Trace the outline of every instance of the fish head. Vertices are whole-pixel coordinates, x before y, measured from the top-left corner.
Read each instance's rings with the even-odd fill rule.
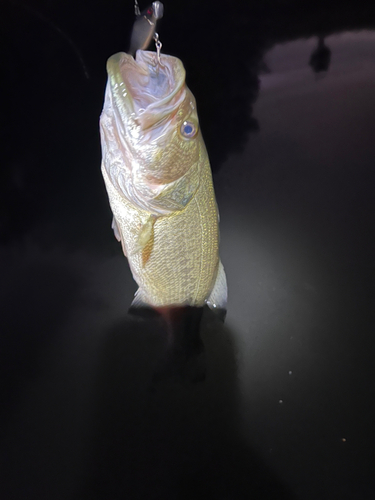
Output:
[[[182,63],[178,58],[167,55],[160,55],[160,64],[155,52],[137,50],[136,59],[125,53],[116,54],[109,59],[107,64],[108,80],[106,101],[101,118],[102,129],[106,128],[104,121],[111,115],[112,123],[126,166],[133,171],[134,177],[152,185],[165,185],[182,177],[199,159],[202,138],[201,137],[195,99],[185,82],[185,70]]]

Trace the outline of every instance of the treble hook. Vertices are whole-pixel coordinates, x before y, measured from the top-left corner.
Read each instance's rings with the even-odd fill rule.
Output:
[[[162,44],[159,38],[158,32],[157,34],[155,31],[153,38],[155,42],[155,45],[157,53],[157,63],[162,66],[163,66],[161,62],[160,54],[162,46]]]
[[[141,13],[138,2],[137,0],[134,0],[134,6],[135,14],[137,17],[140,16]]]

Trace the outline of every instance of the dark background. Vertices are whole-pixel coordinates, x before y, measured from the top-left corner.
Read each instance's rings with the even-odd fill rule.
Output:
[[[195,384],[173,375],[155,384],[153,374],[166,358],[166,342],[160,320],[134,318],[126,313],[136,288],[118,244],[110,230],[111,217],[101,172],[98,124],[106,80],[105,62],[112,53],[127,49],[135,13],[131,2],[35,1],[3,0],[0,9],[2,78],[2,159],[0,173],[1,334],[0,339],[1,385],[0,435],[2,499],[126,498],[193,498],[201,494],[211,498],[372,499],[375,485],[374,328],[374,191],[375,73],[374,4],[348,1],[164,2],[165,15],[158,29],[165,53],[180,57],[186,67],[188,84],[196,97],[202,132],[208,148],[221,215],[222,256],[229,283],[228,317],[224,326],[206,310],[201,327],[207,370],[205,381]],[[297,55],[307,47],[301,68]]]

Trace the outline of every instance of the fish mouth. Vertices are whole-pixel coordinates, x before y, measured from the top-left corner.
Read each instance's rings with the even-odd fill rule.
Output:
[[[115,104],[119,111],[123,122],[127,123],[130,119],[143,130],[158,126],[162,122],[175,115],[186,98],[185,71],[183,64],[178,58],[168,55],[160,55],[160,63],[155,52],[138,50],[135,59],[130,55],[125,53],[119,53],[114,55],[108,60],[107,69],[111,91]]]

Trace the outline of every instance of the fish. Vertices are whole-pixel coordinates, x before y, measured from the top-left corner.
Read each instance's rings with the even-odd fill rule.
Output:
[[[128,53],[134,57],[136,50],[142,49],[143,50],[147,49],[155,34],[157,21],[162,18],[164,10],[163,4],[159,1],[155,1],[150,6],[140,13],[137,16],[133,26]]]
[[[147,51],[137,50],[135,58],[122,51],[110,57],[107,63],[108,78],[100,121],[102,157],[101,169],[113,217],[112,227],[127,259],[134,279],[138,286],[132,306],[137,307],[165,308],[185,306],[202,307],[206,304],[213,310],[226,312],[227,298],[227,284],[225,272],[219,254],[219,216],[209,159],[200,128],[195,98],[185,82],[186,73],[182,61],[174,56]]]

